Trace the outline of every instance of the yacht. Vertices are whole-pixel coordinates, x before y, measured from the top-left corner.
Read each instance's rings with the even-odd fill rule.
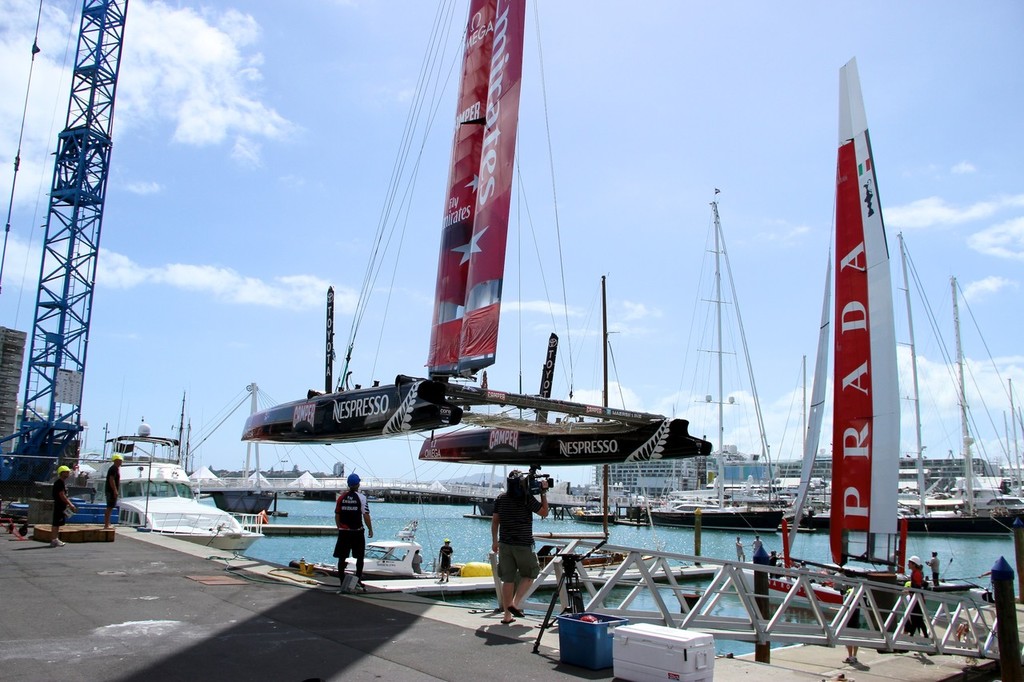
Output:
[[[181,462],[180,444],[176,439],[152,436],[150,427],[143,422],[135,435],[115,437],[107,441],[109,447],[107,458],[117,454],[123,457],[120,473],[119,524],[145,532],[151,532],[221,550],[242,552],[264,535],[244,529],[239,520],[230,514],[198,500],[196,492]],[[105,501],[105,491],[101,482],[97,497],[98,501]],[[99,481],[105,481],[106,470],[112,465],[108,462],[100,473]]]

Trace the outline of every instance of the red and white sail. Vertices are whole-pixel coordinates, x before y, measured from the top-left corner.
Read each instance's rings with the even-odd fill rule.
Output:
[[[831,521],[831,545],[833,560],[841,564],[849,556],[880,558],[873,538],[880,534],[896,535],[897,489],[899,454],[899,403],[894,322],[889,257],[856,61],[852,60],[840,70],[840,114],[838,159],[837,163],[834,349],[833,467]]]
[[[431,375],[465,374],[493,364],[496,351],[521,83],[525,0],[472,0],[466,36],[466,45],[439,262],[433,325],[427,366]]]

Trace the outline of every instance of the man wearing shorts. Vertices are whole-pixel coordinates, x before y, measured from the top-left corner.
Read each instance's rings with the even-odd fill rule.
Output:
[[[335,513],[335,518],[338,535],[333,555],[338,558],[338,571],[342,591],[344,588],[347,559],[350,554],[355,558],[355,571],[358,587],[365,590],[362,582],[365,550],[365,541],[364,528],[369,538],[373,537],[372,523],[366,496],[359,491],[361,482],[358,474],[352,473],[347,480],[349,490],[337,498]]]
[[[539,563],[534,549],[533,528],[533,513],[545,519],[549,511],[544,487],[542,488],[539,502],[529,491],[528,478],[516,470],[508,475],[506,491],[497,497],[492,517],[491,531],[492,537],[492,550],[498,554],[498,572],[502,585],[502,606],[504,611],[503,624],[509,624],[515,621],[516,616],[523,617],[521,605],[524,596],[532,582],[539,574]]]

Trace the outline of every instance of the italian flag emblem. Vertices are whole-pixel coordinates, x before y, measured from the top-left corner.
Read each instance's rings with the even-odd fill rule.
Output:
[[[861,176],[866,172],[871,171],[871,159],[867,158],[864,162],[858,165],[858,175]]]

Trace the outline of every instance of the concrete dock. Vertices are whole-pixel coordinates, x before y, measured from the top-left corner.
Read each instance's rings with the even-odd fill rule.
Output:
[[[107,680],[141,682],[223,680],[481,680],[613,679],[613,669],[594,671],[559,663],[557,628],[545,632],[539,654],[531,653],[542,614],[531,614],[511,625],[500,625],[499,616],[405,594],[336,595],[337,587],[299,576],[295,571],[248,560],[173,539],[118,528],[115,542],[76,543],[56,548],[0,532],[0,678],[23,681]],[[773,651],[771,667],[741,659],[718,658],[713,679],[722,682],[767,680],[779,676],[798,681],[844,680],[929,682],[998,679],[991,662],[904,654],[879,654],[861,649],[858,666],[842,665],[843,648],[792,647]]]

